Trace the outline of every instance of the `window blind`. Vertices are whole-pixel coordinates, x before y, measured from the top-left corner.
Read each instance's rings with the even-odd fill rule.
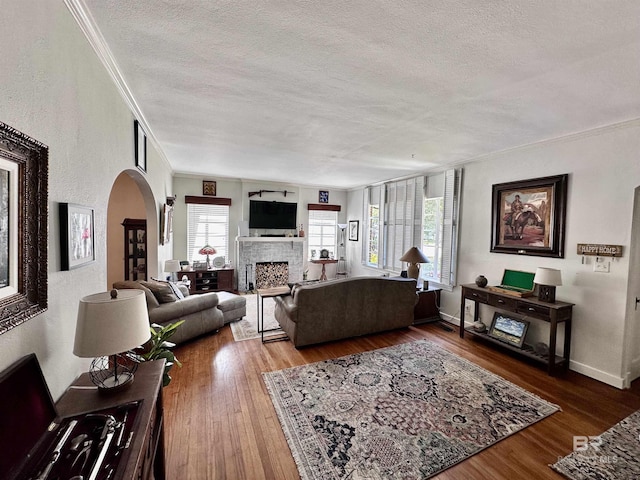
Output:
[[[206,260],[206,256],[197,253],[203,246],[208,244],[215,248],[217,252],[214,256],[222,256],[228,259],[229,249],[228,245],[229,231],[229,205],[215,205],[191,203],[187,205],[187,254],[190,262]]]

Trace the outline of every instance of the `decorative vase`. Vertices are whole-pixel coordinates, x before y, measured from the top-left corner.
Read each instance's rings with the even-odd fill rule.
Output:
[[[475,280],[476,285],[479,287],[484,288],[488,283],[488,281],[486,277],[482,275],[479,275]]]

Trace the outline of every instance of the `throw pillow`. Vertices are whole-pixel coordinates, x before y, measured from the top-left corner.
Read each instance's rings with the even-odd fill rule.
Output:
[[[119,281],[113,283],[113,288],[118,289],[138,289],[144,291],[146,299],[148,309],[159,307],[159,303],[152,291],[137,281]]]
[[[140,282],[150,290],[155,296],[159,303],[169,303],[177,301],[177,296],[173,292],[167,282],[162,282],[156,281],[152,279],[152,281]]]
[[[170,281],[166,281],[153,278],[152,279],[153,281],[164,284],[168,285],[171,290],[178,300],[184,299],[185,297],[182,290],[179,287],[176,283]]]

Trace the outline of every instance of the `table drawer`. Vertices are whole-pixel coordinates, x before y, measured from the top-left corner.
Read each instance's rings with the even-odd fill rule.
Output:
[[[488,293],[486,292],[480,292],[473,290],[467,290],[465,293],[465,298],[484,303],[488,303]]]
[[[536,317],[542,319],[548,320],[550,317],[550,311],[549,307],[538,305],[531,304],[518,301],[516,307],[516,312],[519,313]]]
[[[512,311],[516,309],[517,301],[514,297],[513,299],[509,298],[498,297],[494,295],[489,297],[489,305],[503,309],[507,309]]]

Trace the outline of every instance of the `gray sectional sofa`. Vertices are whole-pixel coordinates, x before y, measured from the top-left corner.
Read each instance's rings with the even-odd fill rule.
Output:
[[[214,292],[195,295],[189,295],[188,289],[184,287],[177,287],[174,283],[153,281],[121,281],[113,283],[113,288],[120,289],[139,289],[145,292],[150,323],[164,326],[185,320],[172,337],[171,341],[178,344],[204,334],[216,331],[226,323],[242,318],[246,313],[245,298],[225,292]]]
[[[347,338],[409,326],[413,323],[413,313],[418,297],[416,293],[416,283],[415,279],[375,277],[356,277],[351,278],[293,287],[291,296],[276,297],[275,316],[281,327],[296,347]]]

